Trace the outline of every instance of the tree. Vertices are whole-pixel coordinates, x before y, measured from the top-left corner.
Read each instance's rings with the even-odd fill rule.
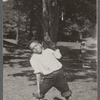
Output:
[[[43,19],[44,27],[43,25],[44,31],[44,37],[46,35],[50,36],[52,41],[55,42],[57,42],[57,37],[58,29],[59,15],[59,6],[57,0],[42,0],[43,6]]]
[[[77,0],[77,1],[72,3],[72,1],[75,1],[73,0],[69,1],[71,2],[67,2],[63,4],[68,4],[68,6],[66,6],[65,11],[66,11],[65,16],[65,18],[70,18],[70,19],[74,26],[75,23],[78,27],[75,29],[75,26],[74,28],[79,34],[80,32],[80,39],[82,37],[82,33],[84,33],[84,31],[88,30],[89,32],[90,27],[94,27],[93,26],[95,27],[96,23],[96,0],[83,0],[85,1],[81,0]]]
[[[35,1],[31,0],[27,1],[28,0],[14,0],[14,5],[15,3],[14,7],[15,9],[24,13],[26,13],[30,21],[30,36],[28,37],[32,37],[32,34],[33,26],[35,27],[40,24],[42,28],[44,36],[47,34],[51,37],[51,40],[55,42],[57,41],[56,37],[57,37],[58,26],[59,18],[59,7],[57,3],[57,0],[41,0],[43,1],[37,0],[33,0]],[[43,8],[43,10],[41,10],[39,9]],[[36,21],[37,19],[38,23]],[[20,1],[20,6],[19,4]],[[27,13],[28,12],[30,13]]]
[[[22,28],[23,25],[24,27],[24,29],[27,34],[28,34],[29,40],[35,35],[35,37],[42,40],[45,35],[46,35],[50,36],[51,40],[56,43],[57,41],[58,36],[62,37],[62,35],[66,34],[66,37],[68,33],[71,37],[72,35],[70,34],[80,34],[80,37],[84,35],[84,33],[87,29],[88,32],[90,29],[90,27],[95,27],[96,21],[96,0],[76,0],[78,1],[72,0],[35,0],[11,0],[13,4],[14,12],[18,11],[17,12],[17,15],[14,15],[21,20],[18,21],[17,19],[17,24],[19,21],[19,30],[23,29]],[[88,25],[86,24],[87,20],[89,22]],[[20,14],[20,18],[17,16]],[[24,20],[24,21],[22,20],[23,18]],[[73,32],[76,31],[76,33]],[[20,13],[18,13],[19,11]]]

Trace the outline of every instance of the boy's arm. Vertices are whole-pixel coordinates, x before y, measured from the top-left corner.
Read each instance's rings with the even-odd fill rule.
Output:
[[[34,59],[31,59],[30,62],[35,74],[36,74],[37,87],[37,91],[40,96],[40,81],[41,77],[40,73],[41,73],[39,69],[40,66],[41,68],[40,63],[36,63],[38,62]]]
[[[37,91],[40,96],[40,83],[41,77],[40,73],[38,73],[36,74],[37,86]]]

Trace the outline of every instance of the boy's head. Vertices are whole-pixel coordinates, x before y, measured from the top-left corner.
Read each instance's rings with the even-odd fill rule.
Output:
[[[29,46],[32,52],[37,54],[41,54],[42,52],[42,48],[43,48],[41,44],[37,41],[32,41],[34,42],[31,42]]]

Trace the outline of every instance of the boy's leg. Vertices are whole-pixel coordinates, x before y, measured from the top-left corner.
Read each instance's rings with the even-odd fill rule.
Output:
[[[50,90],[48,89],[52,88],[54,83],[52,77],[51,79],[49,78],[44,78],[41,84],[40,85],[40,94],[46,95],[45,94]]]
[[[65,97],[66,100],[69,100],[69,97]]]
[[[40,85],[40,97],[39,94],[35,93],[33,93],[33,96],[37,98],[38,99],[43,99],[45,95],[48,91],[51,87],[52,89],[54,82],[53,84],[53,79],[51,78],[44,78]]]
[[[67,99],[71,96],[72,92],[69,88],[68,83],[67,83],[64,75],[63,72],[59,74],[57,78],[56,82],[54,86],[60,91],[62,96],[66,98],[66,100],[69,100]]]

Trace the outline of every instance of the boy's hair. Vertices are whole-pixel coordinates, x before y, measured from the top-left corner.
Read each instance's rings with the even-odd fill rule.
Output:
[[[31,43],[35,42],[33,43],[39,43],[39,41],[37,40],[32,40],[28,42],[28,48],[32,49],[30,47]]]

